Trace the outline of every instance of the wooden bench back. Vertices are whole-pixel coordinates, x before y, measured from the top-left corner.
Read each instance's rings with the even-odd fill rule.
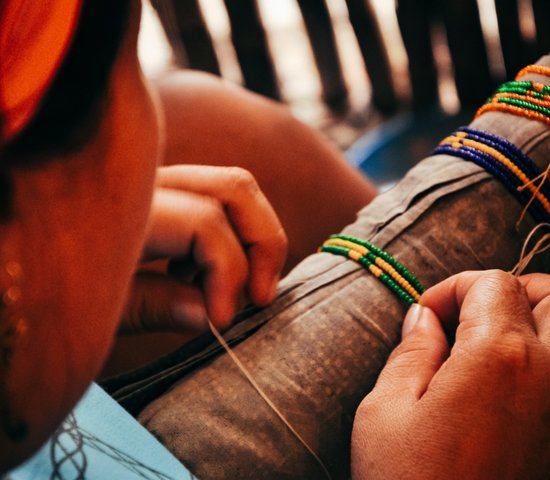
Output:
[[[384,42],[375,8],[366,0],[345,0],[349,17],[372,89],[372,104],[383,114],[388,115],[404,108],[423,110],[438,103],[438,73],[441,67],[434,58],[434,30],[444,32],[452,64],[457,94],[462,108],[478,106],[499,82],[512,78],[521,67],[550,51],[550,9],[546,0],[494,0],[500,40],[498,45],[505,72],[491,70],[477,0],[397,0],[395,14],[408,58],[410,87],[413,97],[406,102],[397,94],[390,60],[391,51]],[[279,83],[269,49],[265,24],[261,17],[256,0],[224,0],[231,28],[231,38],[240,66],[245,86],[254,91],[276,99],[281,99]],[[180,65],[220,75],[220,66],[206,22],[198,0],[152,0],[166,31]],[[322,87],[322,97],[328,107],[338,112],[346,108],[348,93],[337,48],[334,30],[329,10],[324,0],[296,0],[303,18]],[[535,36],[530,38],[521,27],[519,11],[527,4],[533,12]]]

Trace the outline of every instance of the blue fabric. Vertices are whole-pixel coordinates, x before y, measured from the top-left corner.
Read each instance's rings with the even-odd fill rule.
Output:
[[[74,480],[78,479],[95,480],[115,479],[120,480],[146,479],[163,480],[183,480],[196,478],[156,439],[97,385],[92,385],[73,412],[40,451],[23,465],[8,474],[5,478],[12,480]]]
[[[434,146],[451,131],[461,124],[469,123],[473,116],[473,112],[464,111],[456,115],[451,115],[441,112],[438,108],[417,114],[409,113],[399,115],[367,133],[355,142],[346,152],[346,157],[350,163],[368,175],[375,183],[382,192],[388,190],[408,172],[418,162],[429,155]]]

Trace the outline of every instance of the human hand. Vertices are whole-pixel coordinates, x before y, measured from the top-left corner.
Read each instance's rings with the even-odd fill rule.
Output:
[[[403,341],[392,353],[373,390],[364,400],[357,411],[352,438],[352,475],[354,479],[439,479],[443,478],[492,479],[529,479],[548,478],[550,470],[550,275],[535,274],[517,278],[500,271],[467,272],[454,276],[430,289],[421,297],[421,306],[412,306],[403,323]],[[439,319],[448,332],[456,331],[456,338],[451,350]]]
[[[128,308],[121,327],[121,331],[168,330],[184,332],[205,330],[208,317],[219,329],[227,326],[239,308],[249,301],[260,306],[268,305],[274,297],[279,276],[285,260],[287,244],[286,237],[274,211],[250,174],[245,170],[235,167],[185,166],[160,167],[157,176],[157,184],[150,216],[149,234],[144,251],[144,260],[166,259],[164,271],[140,271],[136,276]]]

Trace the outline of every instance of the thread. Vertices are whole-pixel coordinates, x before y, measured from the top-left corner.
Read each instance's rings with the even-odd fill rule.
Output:
[[[258,384],[236,354],[227,343],[212,322],[208,318],[208,324],[212,333],[241,372],[260,396],[267,404],[270,408],[280,419],[291,432],[313,457],[320,466],[328,480],[332,480],[332,476],[322,461],[301,435],[296,430]]]
[[[525,206],[516,224],[516,230],[519,230],[520,225],[524,218],[530,206],[533,202],[546,182],[550,173],[550,162],[545,171],[536,177],[532,179],[527,183],[517,188],[518,191],[521,192],[527,188],[529,188],[529,185],[534,185],[538,180],[539,182],[532,194],[529,200]]]
[[[517,277],[521,275],[535,256],[550,249],[550,233],[546,233],[543,237],[538,240],[535,245],[529,253],[526,253],[529,243],[539,229],[546,227],[550,227],[550,223],[541,223],[532,229],[524,242],[518,263],[515,266],[510,272],[512,274]]]

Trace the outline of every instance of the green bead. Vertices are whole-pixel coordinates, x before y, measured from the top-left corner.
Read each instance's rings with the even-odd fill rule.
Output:
[[[393,280],[391,276],[384,272],[377,278],[384,284],[399,298],[408,304],[415,303],[415,299],[397,283]],[[322,245],[319,250],[322,252],[330,253],[345,257],[351,260],[355,260],[349,256],[351,249],[349,248],[333,245]],[[364,255],[357,259],[357,262],[366,270],[370,271],[369,268],[375,264]],[[335,236],[330,238],[336,238]],[[361,245],[367,247],[365,245]],[[344,237],[337,237],[340,238]]]
[[[420,293],[424,293],[425,289],[415,275],[414,275],[391,255],[367,241],[352,236],[344,235],[331,235],[330,238],[336,238],[352,242],[362,246],[373,252],[377,256],[383,259],[391,265]]]
[[[499,98],[497,103],[502,103],[524,108],[528,110],[535,111],[540,113],[550,118],[550,109],[542,106],[536,105],[526,101],[508,98]]]

